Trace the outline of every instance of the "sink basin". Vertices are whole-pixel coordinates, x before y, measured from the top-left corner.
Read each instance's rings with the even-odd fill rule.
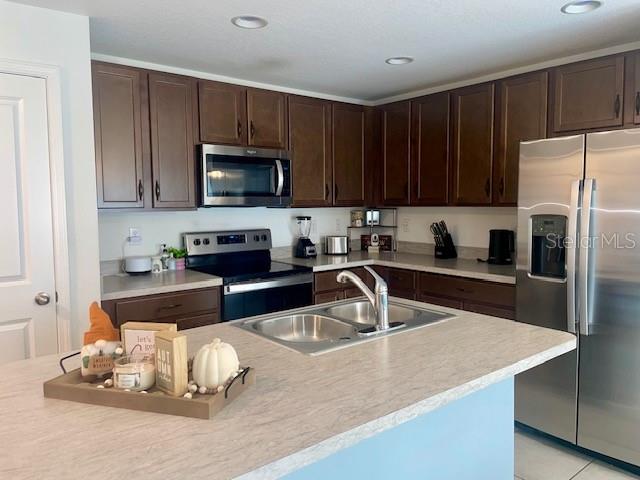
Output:
[[[348,324],[335,319],[320,315],[314,314],[301,314],[264,320],[252,323],[252,328],[256,331],[266,336],[289,342],[319,342],[331,340],[349,339],[356,334],[354,327]]]
[[[425,324],[438,321],[451,315],[424,309],[418,309],[389,302],[388,309],[389,322],[394,322],[413,323],[414,320],[421,324]],[[371,304],[366,301],[359,301],[347,304],[331,307],[326,310],[327,314],[352,322],[360,324],[374,325],[376,321],[375,313]]]
[[[376,317],[373,306],[367,301],[359,301],[354,303],[332,307],[326,310],[329,315],[333,315],[360,324],[374,325],[376,321]],[[406,307],[390,303],[388,307],[389,319],[390,322],[406,322],[414,318],[421,313],[421,311]]]
[[[235,326],[263,337],[271,341],[308,355],[316,355],[351,346],[429,325],[452,317],[455,315],[406,304],[395,300],[389,303],[389,323],[401,322],[387,331],[378,331],[374,328],[375,320],[373,309],[367,301],[353,299],[327,307],[316,305],[299,309],[286,314],[275,314],[234,322]]]

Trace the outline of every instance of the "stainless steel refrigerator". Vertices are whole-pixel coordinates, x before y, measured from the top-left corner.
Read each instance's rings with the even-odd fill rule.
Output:
[[[632,464],[640,465],[640,128],[580,135],[521,143],[520,154],[517,248],[517,321],[575,333],[578,337],[578,349],[516,377],[516,420],[527,425],[583,447]]]

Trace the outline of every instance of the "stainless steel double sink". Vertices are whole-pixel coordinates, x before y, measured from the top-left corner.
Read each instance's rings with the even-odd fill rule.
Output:
[[[342,348],[376,338],[384,337],[402,331],[410,330],[452,318],[454,315],[425,308],[421,308],[394,300],[389,301],[389,322],[402,322],[401,326],[372,335],[360,332],[375,324],[376,320],[374,309],[367,300],[356,299],[340,303],[324,306],[315,306],[297,310],[285,315],[264,316],[238,322],[234,325],[305,354],[315,355]]]

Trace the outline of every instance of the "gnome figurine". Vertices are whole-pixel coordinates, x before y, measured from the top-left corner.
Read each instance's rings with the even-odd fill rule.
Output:
[[[111,320],[107,313],[102,310],[96,302],[93,302],[89,308],[90,324],[90,329],[84,335],[84,345],[81,350],[81,374],[83,377],[88,376],[96,376],[100,378],[112,372],[114,365],[114,360],[122,356],[124,351],[121,343],[119,339],[119,333],[117,329],[113,327]]]

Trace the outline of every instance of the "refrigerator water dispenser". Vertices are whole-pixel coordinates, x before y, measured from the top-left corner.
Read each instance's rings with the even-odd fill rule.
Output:
[[[531,235],[530,272],[531,276],[556,279],[566,279],[566,263],[565,259],[567,222],[567,217],[562,215],[531,215]]]

